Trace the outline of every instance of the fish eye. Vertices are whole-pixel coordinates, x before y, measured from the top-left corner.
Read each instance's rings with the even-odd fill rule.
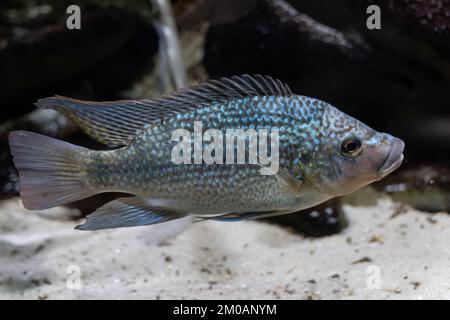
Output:
[[[359,139],[352,137],[353,138],[348,138],[344,140],[341,144],[341,152],[343,155],[352,157],[357,155],[360,153],[362,145],[361,141]]]

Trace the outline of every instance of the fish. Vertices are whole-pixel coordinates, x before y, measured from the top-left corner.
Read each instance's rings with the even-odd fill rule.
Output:
[[[245,74],[206,81],[158,98],[99,102],[79,100],[61,96],[55,96],[38,100],[36,106],[58,111],[73,121],[92,138],[108,146],[112,150],[94,150],[35,133],[24,131],[14,131],[9,133],[9,145],[19,176],[20,195],[25,208],[32,210],[40,210],[66,204],[104,192],[119,192],[129,194],[107,203],[88,215],[84,223],[75,228],[81,230],[93,230],[150,225],[187,217],[194,217],[196,221],[212,220],[223,221],[240,221],[290,213],[312,207],[330,199],[350,193],[384,177],[400,167],[403,160],[404,141],[389,134],[379,132],[321,100],[293,93],[287,84],[270,76]],[[269,169],[261,154],[255,163],[186,162],[180,163],[173,160],[173,149],[182,142],[173,140],[173,133],[180,129],[189,131],[193,140],[182,141],[188,144],[195,140],[193,131],[199,122],[204,130],[213,129],[225,135],[228,129],[277,131],[278,141],[271,148],[271,154],[278,150],[278,167]],[[250,158],[250,148],[246,148],[246,157]],[[207,144],[198,147],[205,152]]]

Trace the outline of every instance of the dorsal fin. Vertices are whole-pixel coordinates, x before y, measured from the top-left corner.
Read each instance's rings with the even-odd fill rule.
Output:
[[[292,95],[290,88],[285,84],[268,76],[257,75],[253,76],[244,75],[216,80],[211,80],[173,93],[159,98],[143,100],[123,100],[107,102],[99,102],[85,101],[59,96],[51,97],[39,100],[36,104],[37,106],[57,110],[69,117],[76,123],[88,134],[100,142],[113,146],[126,145],[131,142],[136,134],[148,124],[160,119],[168,118],[178,113],[192,110],[211,103],[256,96],[285,96]]]

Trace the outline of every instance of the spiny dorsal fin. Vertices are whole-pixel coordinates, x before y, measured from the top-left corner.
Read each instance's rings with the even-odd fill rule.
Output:
[[[287,96],[292,95],[290,88],[285,84],[268,76],[257,75],[253,76],[244,75],[216,80],[211,80],[185,89],[181,89],[169,95],[159,98],[143,100],[123,100],[107,102],[100,102],[84,101],[58,96],[42,99],[37,102],[36,106],[57,110],[69,117],[76,123],[88,134],[100,142],[113,146],[126,145],[131,142],[137,133],[147,125],[157,120],[167,118],[181,112],[186,112],[214,102],[220,102],[256,96]]]

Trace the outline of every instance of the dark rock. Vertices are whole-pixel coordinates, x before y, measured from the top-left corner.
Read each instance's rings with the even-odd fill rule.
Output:
[[[147,70],[151,68],[158,46],[157,34],[149,21],[124,9],[82,8],[82,30],[68,30],[65,25],[66,11],[56,13],[59,19],[53,23],[35,28],[25,29],[22,35],[14,37],[12,36],[0,43],[0,103],[9,109],[2,113],[1,120],[7,120],[26,113],[33,109],[32,103],[40,98],[56,94],[68,95],[87,98],[108,99],[120,98],[123,90],[125,90]]]
[[[317,237],[335,234],[341,232],[347,225],[347,221],[344,214],[340,208],[340,199],[333,199],[313,208],[300,211],[291,214],[272,217],[265,220],[267,221],[289,227],[295,231],[305,235],[306,236]]]
[[[329,59],[334,63],[350,60],[359,53],[360,47],[355,48],[355,44],[338,31],[327,27],[300,13],[284,1],[276,0],[260,0],[255,2],[255,7],[246,15],[226,24],[213,25],[208,31],[206,38],[204,63],[211,77],[229,76],[244,73],[264,73],[283,79],[293,79],[306,78],[315,68],[314,63],[325,63]],[[324,54],[317,56],[317,50]]]

